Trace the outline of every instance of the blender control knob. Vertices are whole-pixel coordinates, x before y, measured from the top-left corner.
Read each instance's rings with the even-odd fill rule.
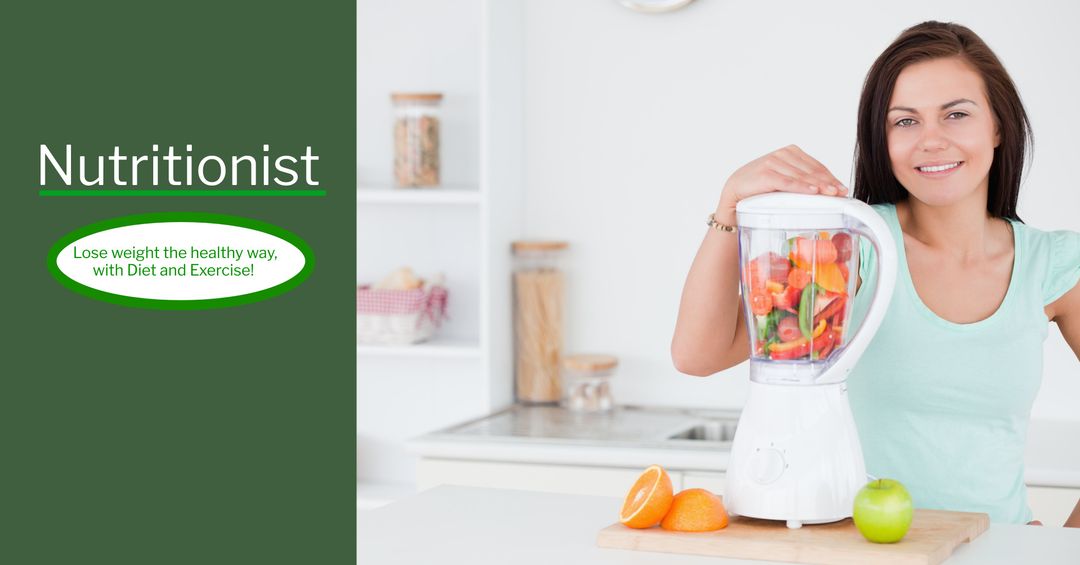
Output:
[[[786,462],[782,452],[773,448],[763,448],[756,451],[751,458],[750,463],[751,475],[755,481],[760,484],[769,484],[779,479],[785,470]]]

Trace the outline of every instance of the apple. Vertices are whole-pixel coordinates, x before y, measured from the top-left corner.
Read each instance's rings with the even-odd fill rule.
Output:
[[[867,540],[877,543],[894,543],[902,539],[909,529],[913,515],[913,506],[911,497],[906,488],[898,481],[886,478],[871,481],[858,491],[854,501],[853,520],[858,530]]]

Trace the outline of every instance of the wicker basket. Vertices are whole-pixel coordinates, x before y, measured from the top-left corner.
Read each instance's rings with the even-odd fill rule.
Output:
[[[447,290],[441,286],[434,286],[429,289],[397,290],[373,289],[366,285],[357,287],[357,342],[361,344],[384,345],[401,345],[417,343],[429,339],[441,325],[446,316]]]

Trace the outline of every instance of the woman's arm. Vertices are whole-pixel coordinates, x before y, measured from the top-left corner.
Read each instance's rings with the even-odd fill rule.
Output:
[[[748,335],[743,318],[739,295],[738,232],[727,232],[710,229],[699,247],[683,288],[671,349],[672,359],[678,372],[696,376],[707,376],[735,365],[749,357]],[[722,204],[715,213],[715,220],[726,225],[735,225],[735,210]]]
[[[1068,518],[1064,524],[1064,527],[1080,528],[1080,501],[1079,499],[1071,514]]]
[[[1056,301],[1048,306],[1052,320],[1057,324],[1063,336],[1080,361],[1080,284],[1077,285]],[[1064,525],[1066,527],[1080,528],[1080,499]]]

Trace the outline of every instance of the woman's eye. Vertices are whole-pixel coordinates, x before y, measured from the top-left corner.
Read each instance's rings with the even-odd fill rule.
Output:
[[[908,127],[914,123],[914,120],[910,118],[905,118],[897,121],[894,125],[898,127]]]
[[[953,118],[951,117],[956,116],[958,117],[954,119],[959,119],[967,116],[967,114],[963,112],[953,112],[948,115],[947,118]]]

